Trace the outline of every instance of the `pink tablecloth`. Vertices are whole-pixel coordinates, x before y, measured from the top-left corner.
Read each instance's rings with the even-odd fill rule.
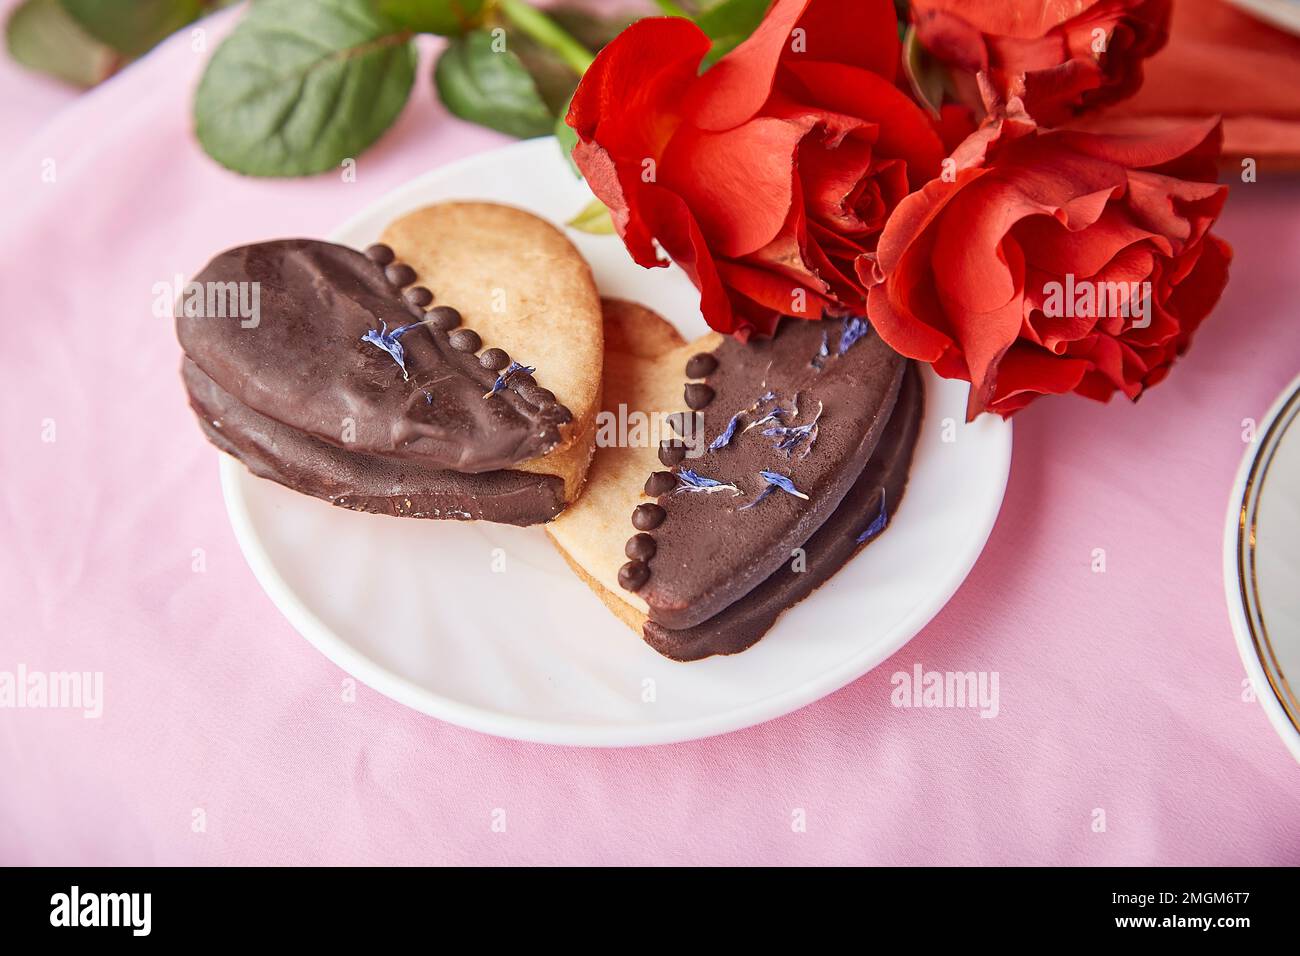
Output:
[[[171,323],[150,314],[154,283],[192,272],[220,247],[270,236],[321,233],[395,185],[450,159],[495,145],[499,138],[449,119],[433,102],[426,73],[398,127],[360,161],[355,184],[328,175],[304,181],[250,181],[223,171],[201,154],[190,135],[189,99],[202,59],[182,37],[64,110],[24,142],[9,141],[3,169],[0,382],[0,671],[103,671],[103,716],[51,709],[0,710],[0,862],[7,863],[1293,863],[1300,862],[1300,772],[1247,694],[1225,611],[1219,553],[1228,491],[1243,450],[1242,419],[1258,416],[1300,366],[1296,262],[1300,260],[1300,182],[1265,182],[1235,187],[1221,229],[1238,250],[1231,287],[1187,360],[1137,407],[1046,400],[1018,418],[1013,471],[1002,516],[984,555],[948,608],[894,659],[832,697],[764,726],[693,744],[626,751],[583,751],[501,741],[417,715],[361,686],[352,704],[339,691],[345,676],[294,633],[254,582],[225,520],[212,449],[202,440],[182,399]],[[923,668],[999,672],[1000,713],[893,708],[890,674]],[[1,74],[6,115],[30,82]],[[1105,550],[1105,573],[1092,570],[1097,548]]]

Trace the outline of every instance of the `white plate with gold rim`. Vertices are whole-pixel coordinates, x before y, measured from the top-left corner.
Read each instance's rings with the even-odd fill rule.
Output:
[[[1224,541],[1224,573],[1227,602],[1238,648],[1260,704],[1295,758],[1300,761],[1300,521],[1300,376],[1283,392],[1255,431],[1255,437],[1240,467],[1229,504]]]
[[[350,512],[254,477],[233,459],[221,455],[222,488],[237,539],[260,584],[293,626],[337,665],[372,688],[416,710],[479,731],[524,740],[584,746],[629,746],[689,740],[739,729],[791,712],[849,683],[894,653],[934,616],[961,584],[983,548],[1002,503],[1010,463],[1011,427],[990,415],[964,425],[966,385],[927,375],[927,407],[906,496],[888,530],[810,598],[785,614],[758,645],[739,655],[684,664],[662,659],[614,617],[568,569],[541,529],[395,518]],[[396,215],[446,199],[482,199],[513,204],[562,225],[591,200],[587,187],[572,174],[552,138],[511,145],[440,168],[397,189],[333,232],[331,240],[364,249]],[[591,264],[602,294],[644,302],[676,324],[688,339],[706,331],[694,287],[677,268],[644,270],[633,263],[617,238],[567,231]]]

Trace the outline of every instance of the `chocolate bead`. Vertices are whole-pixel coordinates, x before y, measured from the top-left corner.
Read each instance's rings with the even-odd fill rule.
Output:
[[[684,393],[684,400],[688,407],[697,411],[707,406],[713,399],[715,394],[713,389],[707,385],[700,383],[690,383],[685,386]]]
[[[657,550],[657,546],[654,537],[646,533],[639,533],[629,538],[625,546],[625,554],[631,560],[648,561],[653,558]]]
[[[474,352],[480,348],[482,343],[479,335],[471,329],[458,329],[449,335],[449,342],[454,349],[463,352]]]
[[[422,309],[430,304],[433,300],[433,295],[430,290],[422,286],[415,286],[404,290],[403,297],[407,303],[418,309]]]
[[[665,421],[676,436],[687,437],[687,420],[688,416],[684,413],[678,412],[670,414]]]
[[[685,458],[686,449],[683,443],[674,441],[665,441],[660,444],[658,455],[660,462],[670,468],[677,466]]]
[[[696,379],[705,377],[713,373],[717,367],[718,363],[717,359],[710,353],[699,353],[689,359],[685,369],[687,378]]]
[[[649,567],[643,561],[631,560],[626,563],[619,569],[618,578],[620,586],[626,590],[635,592],[644,586],[650,575]]]
[[[658,527],[666,517],[666,511],[661,506],[651,503],[644,503],[636,506],[632,514],[632,524],[639,531],[651,531]]]
[[[500,371],[506,368],[510,363],[510,357],[505,351],[499,348],[489,348],[482,353],[479,357],[480,363],[485,369],[492,371]]]
[[[678,479],[673,473],[666,471],[659,471],[651,474],[645,483],[644,490],[646,494],[652,497],[657,497],[669,493],[678,486]]]
[[[416,272],[406,263],[395,262],[387,266],[385,270],[385,275],[392,284],[399,287],[410,285],[416,278]]]
[[[434,328],[441,331],[449,331],[458,327],[462,320],[461,314],[456,309],[449,306],[438,306],[427,313],[425,321]]]
[[[547,389],[536,385],[522,387],[519,392],[523,398],[531,404],[539,406],[554,403],[555,399],[554,393]]]
[[[387,265],[393,261],[395,257],[394,251],[387,245],[380,243],[376,243],[369,246],[365,251],[366,257],[378,265],[382,267]]]
[[[570,422],[573,416],[570,410],[566,406],[557,404],[554,410],[554,415],[558,424],[564,424]]]

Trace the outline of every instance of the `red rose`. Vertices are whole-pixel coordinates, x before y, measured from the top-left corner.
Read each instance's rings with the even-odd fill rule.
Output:
[[[831,0],[776,0],[755,34],[702,74],[698,71],[711,42],[696,25],[682,18],[649,18],[634,23],[602,50],[576,90],[567,119],[580,138],[573,156],[597,196],[610,208],[615,226],[636,262],[646,267],[662,265],[654,241],[685,270],[700,291],[702,311],[711,327],[723,332],[771,334],[780,315],[819,317],[827,304],[863,309],[871,253],[888,216],[904,196],[935,175],[944,152],[931,120],[895,85],[899,64],[899,38],[890,0],[848,3]]]
[[[1040,395],[1072,391],[1104,402],[1118,389],[1131,399],[1161,380],[1221,294],[1231,256],[1230,246],[1208,232],[1226,199],[1226,188],[1214,182],[1221,134],[1218,121],[1204,121],[1154,133],[1105,135],[1037,128],[1013,98],[1005,116],[973,134],[954,154],[955,176],[938,178],[902,202],[879,240],[876,285],[869,295],[869,316],[883,339],[904,355],[933,364],[939,375],[971,381],[968,417],[989,410],[1009,416]]]
[[[1024,108],[1039,124],[1056,125],[1087,109],[1123,100],[1136,92],[1142,81],[1142,60],[1157,52],[1167,40],[1172,0],[913,0],[911,10],[918,38],[939,60],[968,73],[986,72],[996,88],[1005,96],[1021,73],[1025,78]]]

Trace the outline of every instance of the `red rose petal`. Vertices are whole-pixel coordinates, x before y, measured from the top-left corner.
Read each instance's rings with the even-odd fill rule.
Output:
[[[1018,343],[1005,353],[998,368],[996,387],[989,403],[990,409],[1006,415],[1021,408],[1034,398],[1044,394],[1062,394],[1074,390],[1090,367],[1086,360],[1064,359],[1026,343]]]
[[[901,311],[895,309],[887,284],[873,286],[868,295],[868,313],[872,325],[884,341],[893,349],[906,357],[933,364],[954,344],[952,338],[935,328],[916,320],[914,310]]]
[[[778,63],[790,39],[791,32],[811,0],[776,0],[752,35],[720,60],[701,77],[685,107],[693,122],[702,129],[718,131],[732,128],[752,118],[762,107],[771,91]]]
[[[1062,149],[1085,156],[1089,156],[1131,169],[1155,169],[1171,163],[1187,162],[1188,158],[1203,157],[1211,158],[1218,152],[1222,126],[1216,117],[1171,124],[1144,124],[1143,130],[1125,134],[1108,134],[1063,130],[1043,134],[1058,141]],[[1188,179],[1186,174],[1172,173]]]
[[[658,158],[680,119],[679,110],[681,102],[698,79],[698,66],[711,45],[707,36],[691,22],[679,17],[644,18],[630,25],[601,50],[575,90],[566,120],[584,142],[594,140],[619,161],[639,162],[644,158]]]
[[[666,151],[659,168],[659,179],[686,201],[713,249],[723,256],[738,258],[763,247],[777,235],[789,212],[792,199],[795,148],[808,131],[808,127],[781,119],[759,118],[724,132],[708,132],[682,126]]]
[[[821,317],[827,302],[816,290],[767,270],[752,267],[742,262],[721,259],[716,263],[719,276],[727,287],[764,307],[785,315],[793,315],[807,319],[817,319]]]
[[[685,202],[670,190],[658,184],[650,184],[645,187],[644,205],[646,224],[667,253],[686,274],[701,293],[701,310],[710,327],[725,334],[736,330],[736,319],[706,240]]]
[[[814,104],[835,112],[863,118],[878,124],[877,152],[883,156],[896,157],[907,161],[912,183],[918,187],[938,175],[945,151],[931,120],[911,99],[889,81],[866,70],[837,63],[804,61],[793,58],[783,65],[783,91],[797,100]]]
[[[806,53],[786,53],[786,59],[802,57],[820,61],[832,61],[868,70],[890,80],[897,77],[901,62],[897,15],[892,0],[812,0],[796,26],[804,31]]]
[[[1103,206],[1102,214],[1086,228],[1072,228],[1053,217],[1043,216],[1028,217],[1015,225],[1014,233],[1031,264],[1058,279],[1066,273],[1072,273],[1079,277],[1093,276],[1124,247],[1146,240],[1155,241],[1168,254],[1168,242],[1157,233],[1140,227],[1120,208]]]

